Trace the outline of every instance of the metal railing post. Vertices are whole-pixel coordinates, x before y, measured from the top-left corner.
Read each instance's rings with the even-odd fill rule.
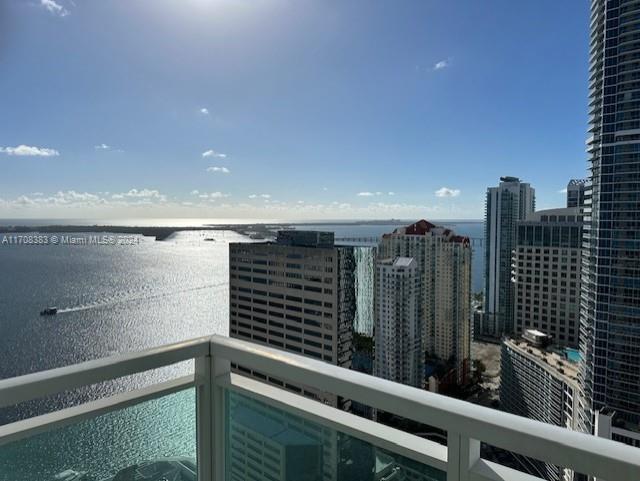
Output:
[[[211,419],[212,445],[213,449],[212,456],[212,471],[213,481],[222,481],[226,480],[225,459],[226,444],[225,427],[226,414],[225,411],[225,393],[224,388],[216,383],[216,379],[221,376],[227,377],[231,370],[230,361],[219,357],[212,355],[210,359],[211,363],[210,371],[211,375],[211,398],[212,402],[211,409],[212,414]]]
[[[212,411],[212,395],[211,356],[195,358],[196,405],[197,459],[198,477],[198,481],[213,481],[213,460],[212,456],[213,452]]]
[[[471,481],[470,471],[473,466],[480,458],[480,448],[481,444],[479,440],[469,438],[458,433],[449,431],[447,435],[447,481]]]
[[[222,387],[216,384],[216,377],[230,373],[230,361],[211,355],[195,358],[195,378],[197,387],[196,396],[198,481],[224,481],[225,477],[225,406],[224,391]]]

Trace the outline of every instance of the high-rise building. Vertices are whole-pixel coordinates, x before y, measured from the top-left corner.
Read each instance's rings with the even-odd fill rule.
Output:
[[[536,330],[524,331],[522,339],[505,339],[502,344],[501,354],[500,401],[502,409],[508,412],[540,421],[572,429],[576,426],[578,414],[578,365],[567,358],[562,352],[557,352],[548,348],[548,343],[552,340],[545,334]],[[572,471],[530,459],[522,458],[522,464],[532,473],[552,481],[572,480]]]
[[[276,243],[230,243],[230,337],[247,340],[322,360],[349,369],[351,362],[352,336],[354,319],[356,315],[355,269],[353,248],[334,246],[333,233],[305,231],[280,231]],[[337,400],[301,386],[287,385],[288,389],[335,404]],[[268,378],[270,382],[283,386],[283,380]],[[266,379],[261,373],[253,372],[255,376]]]
[[[585,203],[585,194],[587,190],[587,179],[571,179],[567,186],[567,208],[580,207],[584,207]]]
[[[399,257],[398,258],[380,260],[377,265],[376,286],[375,341],[374,369],[373,374],[378,377],[420,388],[424,386],[425,373],[424,368],[424,352],[422,340],[423,323],[420,308],[420,275],[417,262],[413,258]]]
[[[528,184],[515,177],[501,177],[499,186],[489,188],[486,195],[485,216],[485,296],[483,321],[477,335],[499,338],[505,333],[512,333],[515,327],[513,322],[514,306],[514,287],[511,281],[511,271],[512,253],[516,246],[517,222],[524,220],[535,210],[535,190]]]
[[[526,329],[538,329],[550,335],[556,344],[577,348],[579,336],[580,277],[583,216],[578,207],[537,211],[529,215],[527,220],[518,222],[513,264],[513,280],[515,288],[515,335],[521,335]]]
[[[590,158],[590,180],[585,197],[585,229],[582,274],[581,331],[581,352],[584,364],[581,370],[584,399],[583,429],[592,433],[595,412],[608,408],[616,412],[617,419],[627,424],[626,428],[638,431],[640,427],[640,144],[640,84],[636,79],[640,73],[640,63],[637,52],[640,47],[640,3],[629,1],[593,0],[591,4],[590,81],[590,136],[586,143]]]
[[[393,233],[383,235],[379,248],[379,258],[410,257],[416,260],[420,276],[421,289],[420,296],[420,308],[423,324],[422,342],[427,358],[427,364],[439,362],[449,367],[454,374],[451,383],[458,384],[466,383],[470,370],[470,350],[471,336],[470,315],[471,295],[471,247],[468,237],[457,236],[451,229],[437,226],[423,219],[408,226],[396,229]]]
[[[356,309],[353,328],[354,332],[370,338],[373,337],[374,313],[375,302],[374,297],[375,274],[377,250],[377,246],[355,246],[351,247],[341,246],[341,250],[345,252],[352,252],[353,258],[353,272]]]

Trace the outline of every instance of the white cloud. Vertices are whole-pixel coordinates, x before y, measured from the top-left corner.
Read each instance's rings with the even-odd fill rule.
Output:
[[[211,157],[218,158],[226,158],[227,156],[226,154],[217,152],[213,150],[208,150],[202,153],[203,158]]]
[[[69,211],[65,210],[72,208],[79,212],[86,212],[103,213],[120,209],[123,213],[131,209],[139,208],[146,209],[155,207],[160,208],[167,206],[167,197],[156,190],[144,189],[132,189],[127,192],[107,196],[107,192],[90,193],[72,190],[62,191],[46,195],[38,192],[26,195],[21,195],[12,200],[6,200],[0,204],[1,209],[21,214],[25,209],[34,212],[46,215],[54,213],[58,215]]]
[[[22,195],[9,199],[5,196],[0,201],[0,217],[46,217],[51,218],[68,216],[69,208],[73,209],[73,216],[93,218],[123,218],[127,216],[202,217],[212,216],[263,219],[270,222],[274,219],[342,219],[439,218],[470,218],[474,215],[480,218],[482,211],[478,205],[462,206],[452,202],[445,205],[422,205],[397,202],[369,202],[353,204],[337,200],[325,202],[298,201],[299,197],[289,202],[274,200],[268,193],[255,193],[250,196],[254,201],[231,202],[225,197],[233,197],[221,192],[201,192],[185,198],[171,198],[154,189],[140,188],[113,194],[105,192],[60,191],[39,196],[34,193]],[[370,198],[373,200],[388,199],[384,196]]]
[[[445,59],[438,62],[434,65],[433,70],[441,70],[446,68],[450,66],[450,61]]]
[[[69,190],[71,191],[61,192],[62,191],[57,192],[56,196],[63,201],[71,203],[78,202],[100,202],[100,196],[86,192],[77,192],[73,190]]]
[[[565,194],[567,193],[567,189],[566,187],[562,189],[557,192],[561,194]]]
[[[12,156],[41,156],[45,157],[54,156],[58,156],[59,154],[58,150],[47,148],[41,148],[33,146],[29,146],[22,144],[16,147],[0,147],[0,153],[5,153]]]
[[[364,192],[360,192],[356,194],[357,196],[362,197],[382,196],[386,193],[379,191],[374,192],[364,191]],[[395,195],[395,192],[387,192],[386,195],[392,196]]]
[[[120,153],[125,152],[121,149],[117,149],[107,144],[103,143],[101,144],[93,146],[96,151],[105,151],[118,152]]]
[[[446,187],[442,187],[435,192],[436,197],[457,197],[460,195],[461,191],[458,189],[453,189]]]
[[[209,111],[208,109],[203,107],[199,110],[201,114],[205,115],[209,115]]]
[[[199,193],[199,191],[197,190],[192,190],[191,193],[193,195],[198,195]]]
[[[212,200],[229,197],[230,195],[218,191],[216,192],[206,193],[202,193],[197,196],[201,199],[208,200]]]
[[[88,205],[97,205],[104,204],[105,200],[98,195],[85,192],[77,192],[73,190],[67,191],[60,191],[46,197],[40,193],[36,193],[29,195],[23,195],[19,196],[14,200],[9,203],[17,207],[61,206]]]
[[[166,196],[160,193],[158,190],[144,189],[139,190],[134,188],[129,191],[125,193],[114,194],[110,197],[116,200],[129,199],[156,200],[162,202],[166,201]]]
[[[55,15],[58,15],[62,17],[69,15],[69,11],[57,2],[53,0],[40,0],[40,5],[46,9],[51,13]]]
[[[224,167],[212,166],[214,167],[209,167],[205,170],[208,172],[217,172],[225,174],[229,174],[230,172],[230,170],[228,168]]]

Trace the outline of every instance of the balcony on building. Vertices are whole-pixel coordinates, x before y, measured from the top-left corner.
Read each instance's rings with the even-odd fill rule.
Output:
[[[213,336],[92,361],[0,381],[0,409],[39,405],[38,414],[0,426],[0,479],[9,481],[36,480],[78,481],[189,480],[322,481],[327,480],[532,481],[541,479],[482,457],[483,444],[556,465],[578,473],[610,481],[640,480],[640,450],[619,443],[575,432],[374,377],[301,356],[222,336]],[[303,385],[432,427],[442,435],[421,437],[361,417],[286,389],[287,384]],[[86,398],[87,386],[101,386],[134,376],[146,380],[143,386],[133,389],[96,389],[107,394],[97,399]],[[238,364],[284,381],[282,386],[237,373],[230,366]],[[81,392],[72,406],[62,405],[60,393]]]

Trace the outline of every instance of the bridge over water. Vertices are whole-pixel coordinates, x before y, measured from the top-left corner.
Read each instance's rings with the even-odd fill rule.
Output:
[[[372,245],[376,244],[380,241],[380,237],[336,237],[335,240],[338,243],[358,244],[367,245]],[[483,247],[484,243],[484,238],[480,237],[470,237],[471,246],[474,248],[479,247]]]

